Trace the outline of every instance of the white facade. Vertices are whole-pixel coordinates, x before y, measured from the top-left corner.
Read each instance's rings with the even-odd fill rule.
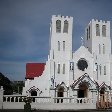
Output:
[[[106,84],[110,85],[111,67],[111,48],[110,31],[110,22],[108,21],[104,21],[100,20],[100,21],[92,19],[92,20],[87,27],[85,33],[86,31],[85,46],[87,49],[88,47],[88,50],[92,53],[94,58],[94,62],[97,66],[98,67],[98,71],[97,78],[94,80],[98,81],[99,84],[103,83],[101,82],[106,82]],[[88,33],[87,35],[87,31],[88,29]]]
[[[103,88],[105,93],[109,93],[110,92],[111,76],[112,71],[111,56],[111,50],[110,29],[110,23],[108,20],[107,22],[103,21],[93,20],[90,22],[85,30],[85,33],[84,46],[81,46],[78,50],[73,53],[72,48],[72,37],[73,21],[73,17],[70,17],[66,16],[66,17],[59,15],[57,16],[53,15],[52,17],[50,29],[50,46],[48,58],[48,61],[46,62],[45,69],[40,77],[35,77],[34,80],[27,79],[25,82],[25,86],[23,89],[23,95],[31,95],[31,91],[36,91],[38,96],[62,97],[67,97],[86,98],[84,97],[97,99],[98,92],[102,92],[102,88]]]

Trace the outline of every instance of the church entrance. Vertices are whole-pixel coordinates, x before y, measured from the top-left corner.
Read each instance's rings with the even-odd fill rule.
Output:
[[[102,109],[109,108],[109,105],[108,105],[108,100],[107,100],[108,99],[108,96],[107,97],[105,92],[105,87],[102,87],[99,92],[98,99],[97,99],[98,100],[96,104],[97,104],[97,108],[102,108]],[[107,98],[107,99],[106,99]],[[107,100],[107,101],[106,100]]]
[[[31,92],[31,96],[37,96],[37,91],[33,90]],[[35,98],[33,98],[32,101],[35,102]]]
[[[32,91],[31,92],[31,96],[37,96],[37,92],[34,90]]]
[[[83,83],[79,85],[78,96],[78,98],[83,98],[87,97],[88,93],[88,88],[86,84],[84,83]]]
[[[57,96],[58,97],[64,97],[64,89],[65,88],[61,87],[58,89]],[[63,103],[63,99],[59,98],[58,100],[57,98],[57,103],[61,102],[62,103]]]
[[[105,88],[103,88],[105,87],[101,88],[100,93],[100,100],[102,104],[105,103]]]
[[[96,104],[97,108],[105,109],[106,108],[111,108],[110,102],[109,99],[109,91],[106,89],[108,88],[102,87],[99,92],[98,99],[97,100],[97,104],[96,102],[97,106]]]
[[[84,90],[78,90],[78,98],[84,98]]]

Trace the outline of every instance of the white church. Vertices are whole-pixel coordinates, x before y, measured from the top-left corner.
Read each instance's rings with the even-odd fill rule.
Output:
[[[72,51],[73,42],[72,39],[73,21],[73,17],[70,17],[66,16],[66,17],[59,15],[58,16],[54,15],[53,15],[51,20],[50,29],[50,47],[49,52],[48,59],[45,64],[43,63],[27,63],[26,66],[26,77],[25,86],[23,89],[23,95],[32,96],[47,97],[45,96],[56,97],[61,97],[61,100],[57,99],[56,103],[60,103],[59,102],[63,103],[64,102],[63,98],[86,98],[93,99],[96,101],[100,99],[100,101],[105,102],[111,101],[110,94],[111,96],[111,87],[112,65],[111,45],[110,30],[110,22],[108,21],[104,21],[100,20],[100,21],[92,19],[85,29],[85,35],[83,39],[82,37],[82,45],[76,51]]]

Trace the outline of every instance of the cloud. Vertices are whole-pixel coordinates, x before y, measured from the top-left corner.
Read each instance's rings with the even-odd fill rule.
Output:
[[[0,59],[0,71],[10,73],[10,71],[15,74],[15,80],[18,75],[16,77],[16,72],[19,74],[21,71],[21,76],[24,74],[25,70],[25,63],[30,62],[44,62],[48,59],[47,58],[49,47],[49,29],[52,15],[56,15],[61,14],[65,16],[73,16],[74,20],[73,27],[73,50],[76,50],[81,45],[80,38],[82,36],[84,36],[84,29],[91,19],[95,18],[105,20],[112,20],[112,12],[111,14],[112,6],[112,1],[110,0],[104,0],[100,1],[96,0],[56,0],[57,1],[51,0],[46,0],[48,1],[42,0],[18,0],[20,1],[11,0],[3,1],[5,0],[0,0],[0,54],[1,52]],[[13,64],[11,63],[15,63],[15,65]],[[10,66],[9,68],[8,70],[8,66]],[[112,34],[112,29],[111,32]]]

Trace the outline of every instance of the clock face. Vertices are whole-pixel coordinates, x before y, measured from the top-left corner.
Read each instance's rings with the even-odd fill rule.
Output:
[[[79,60],[77,64],[78,68],[78,69],[83,71],[88,68],[88,64],[86,60],[82,58],[82,59]]]

